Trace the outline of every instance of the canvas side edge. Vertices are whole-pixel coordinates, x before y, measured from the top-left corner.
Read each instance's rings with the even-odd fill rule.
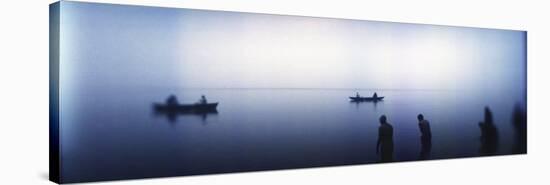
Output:
[[[60,178],[60,155],[59,122],[59,77],[60,43],[60,2],[49,4],[49,180],[56,183],[61,183]]]

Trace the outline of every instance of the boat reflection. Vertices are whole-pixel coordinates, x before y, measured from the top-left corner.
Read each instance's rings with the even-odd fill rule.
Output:
[[[363,101],[349,101],[350,104],[354,104],[356,109],[359,109],[361,105],[362,104],[372,104],[374,110],[377,110],[377,106],[379,103],[383,103],[383,101],[373,101],[369,102]],[[364,106],[366,105],[362,105]]]
[[[180,111],[174,110],[158,109],[154,109],[154,112],[155,116],[163,116],[167,118],[169,122],[173,123],[177,122],[179,116],[198,116],[204,121],[206,121],[208,116],[213,116],[218,114],[218,111],[214,109],[214,110],[194,111]]]

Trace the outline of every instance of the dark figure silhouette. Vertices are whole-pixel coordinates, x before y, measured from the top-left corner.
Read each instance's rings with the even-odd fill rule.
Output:
[[[201,99],[199,101],[200,104],[207,104],[207,99],[206,101],[205,95],[201,95]]]
[[[418,125],[421,133],[420,142],[421,140],[421,150],[419,159],[422,160],[429,159],[431,151],[432,144],[431,140],[432,138],[430,125],[429,121],[425,120],[423,115],[419,114],[417,117],[418,121],[419,121]]]
[[[178,105],[179,103],[175,95],[170,95],[166,100],[166,104],[169,105]]]
[[[178,101],[176,96],[172,94],[165,100],[165,104],[172,108],[164,109],[160,109],[162,110],[156,109],[154,110],[154,114],[157,115],[165,116],[167,117],[169,122],[174,123],[176,122],[179,116],[200,116],[203,121],[207,121],[206,120],[209,115],[214,115],[218,114],[217,110],[216,109],[212,110],[198,110],[200,111],[192,110],[182,110],[177,108],[178,106],[182,106]],[[207,104],[207,101],[204,95],[202,95],[197,104]]]
[[[381,155],[380,156],[380,162],[389,162],[393,161],[393,152],[394,148],[393,137],[393,129],[392,125],[387,122],[387,119],[385,115],[383,115],[379,118],[380,124],[378,132],[378,137],[376,149],[376,153]]]
[[[515,106],[512,119],[515,133],[515,142],[514,149],[513,153],[518,154],[528,153],[527,152],[527,117],[526,112],[519,104]]]
[[[373,94],[373,98],[375,98],[375,100],[378,96],[376,92]]]
[[[481,143],[480,154],[483,155],[492,155],[496,154],[498,147],[498,132],[496,127],[493,121],[492,113],[489,108],[490,107],[485,107],[485,115],[484,122],[480,122],[479,125],[481,131],[481,135],[480,139]]]

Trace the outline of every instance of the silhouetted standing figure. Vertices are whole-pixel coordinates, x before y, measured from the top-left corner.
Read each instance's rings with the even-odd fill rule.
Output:
[[[376,99],[378,96],[376,92],[373,94],[373,98]]]
[[[166,104],[169,105],[177,105],[179,104],[177,99],[175,95],[174,96],[173,94],[169,96],[166,100]]]
[[[378,137],[376,149],[377,154],[380,154],[381,158],[380,157],[380,162],[389,162],[393,161],[393,127],[387,121],[387,119],[385,115],[383,115],[379,118],[380,124],[378,132]]]
[[[205,95],[201,95],[201,99],[199,101],[200,104],[207,104],[207,99],[206,101]]]
[[[431,150],[431,144],[432,146],[431,140],[432,136],[431,134],[431,130],[429,121],[425,120],[423,114],[418,114],[417,118],[419,122],[418,124],[421,134],[420,141],[421,139],[421,150],[419,160],[429,159]]]
[[[496,127],[494,124],[493,120],[492,113],[489,108],[490,107],[485,107],[484,120],[484,122],[480,122],[479,125],[481,132],[481,138],[480,136],[481,144],[480,153],[483,155],[493,155],[496,153],[498,145],[498,132]]]
[[[169,106],[175,106],[179,105],[179,103],[176,96],[172,94],[168,96],[168,97],[165,101],[166,105]],[[177,113],[173,111],[166,111],[168,112],[163,112],[161,113],[166,114],[167,117],[170,122],[173,123],[177,120]]]
[[[513,115],[512,120],[513,118],[513,124],[515,132],[515,144],[513,149],[513,153],[518,154],[528,153],[527,152],[527,117],[526,112],[520,105],[516,105],[514,109]]]

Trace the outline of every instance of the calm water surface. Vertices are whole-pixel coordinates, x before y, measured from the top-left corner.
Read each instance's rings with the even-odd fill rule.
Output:
[[[505,100],[499,97],[465,96],[461,91],[425,90],[377,90],[378,95],[387,97],[381,102],[350,103],[347,97],[356,94],[354,90],[340,89],[154,89],[127,88],[125,92],[104,90],[82,92],[73,96],[78,98],[62,100],[61,146],[62,172],[67,181],[87,181],[229,172],[354,164],[375,163],[379,158],[375,151],[380,115],[385,114],[394,128],[394,161],[419,160],[421,149],[420,135],[416,115],[421,112],[431,124],[433,139],[428,158],[435,159],[476,156],[482,155],[480,138],[481,132],[478,123],[484,119],[483,109],[486,105],[491,108],[498,131],[498,138],[495,154],[514,154],[514,128],[512,122],[513,107],[519,101]],[[179,115],[170,119],[168,115],[155,113],[152,108],[152,102],[163,102],[169,93],[177,95],[180,102],[189,103],[196,102],[201,94],[205,94],[210,102],[219,102],[218,113]],[[358,91],[369,97],[373,91]]]

